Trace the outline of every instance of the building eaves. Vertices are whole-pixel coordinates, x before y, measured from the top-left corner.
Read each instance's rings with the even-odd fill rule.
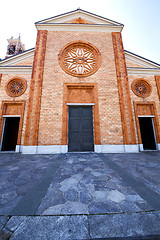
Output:
[[[150,60],[141,56],[131,52],[127,50],[124,50],[125,52],[133,55],[146,61],[150,62],[150,63],[158,65],[160,68],[160,64]]]
[[[78,9],[71,11],[61,14],[48,18],[35,22],[35,24],[42,24],[43,21],[47,21],[54,18],[65,16],[65,15],[80,11],[85,13],[88,14],[93,15],[93,16],[101,18],[107,21],[107,20],[112,22],[118,25],[123,26],[124,26],[124,25],[120,23],[107,18],[101,16],[87,11],[79,8]]]
[[[4,62],[9,59],[14,58],[12,57],[18,56],[25,53],[35,49],[36,48],[31,48],[29,49],[28,49],[20,53],[15,54],[6,58],[0,60],[0,63]]]

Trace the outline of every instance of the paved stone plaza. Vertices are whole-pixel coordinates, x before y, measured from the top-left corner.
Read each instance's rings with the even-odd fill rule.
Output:
[[[160,151],[131,154],[107,154],[85,153],[74,153],[51,155],[40,155],[0,154],[0,226],[1,232],[0,239],[9,239],[13,240],[30,239],[60,239],[65,240],[86,239],[106,239],[132,237],[131,239],[160,239]]]

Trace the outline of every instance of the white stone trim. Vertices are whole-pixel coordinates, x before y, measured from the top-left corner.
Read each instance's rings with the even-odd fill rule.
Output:
[[[160,75],[160,68],[152,68],[154,69],[148,68],[149,69],[145,68],[133,68],[127,67],[127,71],[128,75]]]
[[[20,152],[24,154],[36,154],[37,152],[37,146],[20,146]]]
[[[51,145],[47,146],[37,146],[37,153],[40,154],[51,154],[62,153],[66,153],[68,149],[67,149],[66,145]]]
[[[68,145],[61,145],[61,153],[67,153],[68,151]]]
[[[68,106],[94,106],[96,104],[94,103],[67,103]]]
[[[3,115],[4,118],[9,117],[21,117],[21,115]]]
[[[100,153],[127,153],[131,152],[129,153],[134,153],[139,152],[139,150],[138,145],[95,145],[95,152]]]
[[[131,152],[129,153],[134,153],[139,152],[139,150],[138,145],[132,145],[128,144],[130,145],[124,145],[124,152],[128,153]]]
[[[121,32],[123,28],[123,26],[121,25],[111,25],[103,24],[105,25],[89,24],[72,24],[68,23],[64,24],[65,23],[59,24],[56,23],[52,24],[45,24],[41,23],[43,24],[36,24],[36,26],[37,30],[41,30],[56,31],[74,31],[95,32]]]
[[[94,151],[97,153],[101,153],[102,151],[102,145],[94,145]]]
[[[0,66],[0,73],[5,74],[31,74],[32,72],[32,66]]]
[[[20,148],[21,146],[20,145],[16,145],[16,147],[15,152],[18,153],[20,152]]]
[[[39,146],[20,146],[19,151],[20,152],[23,154],[50,154],[63,153],[67,153],[68,151],[68,145],[43,145]],[[17,149],[18,151],[18,148]]]
[[[139,151],[144,151],[143,144],[139,144]]]
[[[156,116],[154,115],[138,115],[138,117],[151,117],[152,118]]]
[[[68,145],[53,145],[29,146],[24,146],[16,145],[16,149],[15,152],[20,152],[23,154],[50,154],[67,153],[68,151]],[[94,152],[99,153],[137,153],[140,151],[144,151],[143,146],[143,144],[138,144],[136,145],[94,145]],[[157,150],[159,150],[160,152],[160,144],[157,144]]]

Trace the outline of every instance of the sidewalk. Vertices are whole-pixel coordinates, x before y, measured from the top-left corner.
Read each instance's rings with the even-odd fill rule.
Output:
[[[105,239],[132,237],[132,239],[160,239],[160,152],[147,152],[136,154],[107,154],[85,153],[73,153],[54,155],[31,155],[9,154],[0,154],[0,188],[1,192],[0,207],[0,215],[1,238],[6,239],[1,235],[10,235],[10,240],[27,239]]]

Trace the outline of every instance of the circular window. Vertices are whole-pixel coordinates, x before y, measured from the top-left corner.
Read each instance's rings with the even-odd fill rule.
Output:
[[[27,87],[27,84],[25,80],[21,78],[14,78],[10,80],[9,80],[6,85],[6,92],[9,96],[13,97],[17,97],[22,95],[25,91]]]
[[[91,75],[97,71],[100,66],[101,60],[100,52],[99,51],[96,47],[91,44],[85,42],[79,41],[77,42],[73,42],[69,44],[68,44],[60,51],[59,56],[59,62],[62,69],[69,74],[76,77],[85,77]]]
[[[150,95],[152,90],[151,87],[150,83],[147,81],[143,79],[138,79],[134,81],[133,80],[131,87],[131,88],[135,95],[137,95],[139,97],[145,98],[149,96]]]

